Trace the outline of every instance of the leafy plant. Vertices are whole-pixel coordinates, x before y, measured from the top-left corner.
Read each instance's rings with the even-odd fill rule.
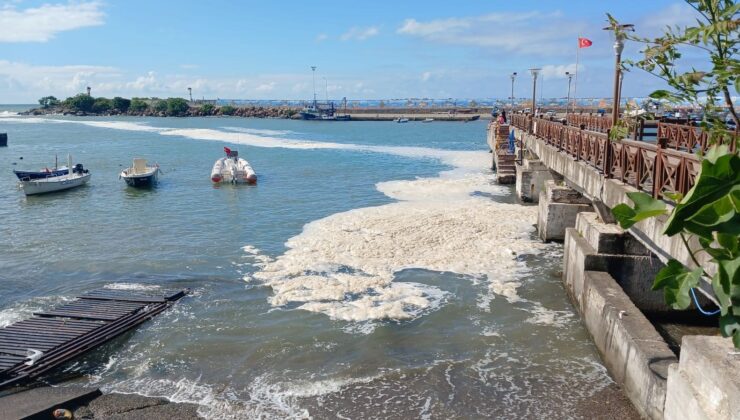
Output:
[[[132,98],[129,108],[130,111],[137,112],[142,112],[147,110],[149,106],[145,99],[139,98]]]
[[[731,131],[722,117],[718,103],[722,101],[737,128],[738,116],[733,103],[731,90],[740,91],[740,63],[737,58],[740,45],[740,17],[740,5],[731,0],[685,0],[699,15],[696,26],[681,28],[667,28],[663,36],[651,40],[634,36],[629,38],[646,44],[643,60],[625,62],[626,66],[642,69],[664,80],[672,90],[657,90],[649,96],[655,99],[689,103],[703,110],[704,118],[700,128],[708,132],[710,144],[715,144],[702,158],[701,168],[693,186],[684,197],[679,194],[663,194],[677,203],[669,213],[666,204],[644,193],[628,193],[634,205],[619,204],[612,212],[625,230],[647,218],[669,214],[664,233],[669,236],[679,235],[695,267],[689,268],[672,258],[658,274],[653,285],[654,290],[663,290],[666,302],[676,309],[687,309],[691,303],[690,292],[703,281],[711,283],[713,294],[711,298],[720,308],[719,328],[723,336],[732,338],[735,347],[740,349],[740,157],[737,153],[737,131]],[[707,55],[705,69],[686,68],[677,65],[683,50],[690,48]],[[698,262],[700,253],[705,253],[712,266],[705,266]]]
[[[82,93],[75,96],[65,99],[64,105],[72,109],[77,111],[90,112],[96,100],[90,96]]]
[[[232,115],[236,112],[236,108],[230,105],[225,105],[220,107],[220,113],[223,115]]]
[[[182,98],[168,98],[166,101],[166,111],[167,115],[172,116],[181,116],[185,114],[188,110],[189,106],[186,100]]]
[[[57,106],[61,103],[60,102],[56,97],[52,96],[47,96],[39,99],[38,101],[42,108],[48,108]]]
[[[117,110],[121,112],[127,112],[131,105],[131,100],[125,98],[119,97],[114,97],[112,100],[112,107]]]

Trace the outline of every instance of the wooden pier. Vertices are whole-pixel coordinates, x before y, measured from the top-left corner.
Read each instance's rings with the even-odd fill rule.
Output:
[[[94,349],[159,314],[187,294],[188,290],[166,290],[151,292],[107,289],[103,288],[92,291],[78,297],[73,301],[45,312],[34,313],[33,317],[0,329],[0,390],[34,379],[56,367]]]
[[[491,122],[488,127],[487,136],[487,142],[492,154],[492,168],[497,174],[497,184],[514,184],[516,180],[515,162],[516,158],[514,151],[510,150],[508,140],[511,127],[507,124],[499,124],[495,122]]]

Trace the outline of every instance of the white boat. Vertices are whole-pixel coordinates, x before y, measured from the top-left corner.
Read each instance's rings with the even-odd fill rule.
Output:
[[[429,123],[434,121],[434,119],[432,118],[427,118],[422,121],[424,123]]]
[[[78,163],[73,167],[71,163],[71,157],[68,157],[69,162],[68,167],[73,169],[67,174],[56,176],[51,176],[41,179],[37,179],[20,181],[20,185],[26,195],[34,195],[65,190],[77,187],[85,184],[90,180],[91,176],[88,170],[83,168],[83,165]]]
[[[148,166],[146,159],[140,158],[134,158],[132,167],[128,168],[121,172],[120,176],[126,183],[128,185],[132,187],[150,187],[156,184],[160,170],[159,165],[155,164],[154,166]]]
[[[408,123],[409,121],[409,119],[407,118],[398,118],[394,120],[394,121],[398,123]]]
[[[257,180],[257,175],[248,162],[244,159],[238,157],[238,152],[227,147],[223,147],[227,157],[220,158],[216,161],[213,167],[211,175],[211,180],[215,183],[237,183],[256,184]]]

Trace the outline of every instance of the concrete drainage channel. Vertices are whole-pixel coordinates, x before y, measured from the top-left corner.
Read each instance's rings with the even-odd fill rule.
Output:
[[[629,234],[621,230],[618,226],[602,223],[594,213],[582,212],[576,216],[576,228],[566,228],[564,247],[564,284],[592,337],[609,371],[643,417],[655,419],[740,419],[740,354],[734,351],[730,340],[717,336],[683,336],[680,360],[644,314],[643,310],[653,312],[670,311],[663,302],[662,294],[649,290],[654,274],[662,266],[655,257]]]

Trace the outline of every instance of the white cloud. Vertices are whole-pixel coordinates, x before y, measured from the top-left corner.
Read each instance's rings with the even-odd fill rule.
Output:
[[[255,91],[263,93],[274,91],[276,84],[275,82],[268,82],[270,83],[265,83],[258,85],[255,89]]]
[[[328,35],[324,33],[320,33],[315,37],[316,42],[322,42],[328,39],[329,37]]]
[[[423,22],[413,19],[406,19],[396,32],[399,34],[419,38],[429,42],[453,45],[463,45],[528,54],[549,55],[558,55],[572,49],[573,42],[567,42],[573,39],[583,30],[585,25],[574,21],[566,21],[560,12],[545,13],[533,11],[527,12],[493,13],[480,16],[440,19]]]
[[[543,79],[563,79],[567,77],[565,73],[568,72],[572,74],[576,74],[576,64],[574,63],[564,65],[546,65],[542,67],[540,73]],[[579,69],[583,72],[584,66],[583,65],[578,65]]]
[[[347,32],[341,35],[340,38],[343,41],[354,40],[363,41],[375,36],[379,34],[379,28],[375,26],[371,26],[369,27],[354,27],[350,28]]]
[[[125,85],[127,89],[139,92],[154,92],[162,90],[162,86],[157,79],[155,72],[151,71],[145,76],[137,77],[134,81],[126,83]]]
[[[690,6],[684,3],[675,3],[660,11],[651,12],[649,17],[642,20],[637,28],[642,32],[650,32],[651,35],[657,35],[668,26],[673,27],[678,26],[683,27],[696,25],[696,18],[701,16]]]
[[[11,6],[0,7],[0,42],[45,42],[53,38],[57,33],[85,27],[103,25],[105,14],[101,10],[101,5],[97,2],[71,2],[67,4],[45,4],[39,7],[19,10]]]
[[[420,78],[422,82],[426,82],[431,78],[432,74],[433,73],[426,71],[428,72],[423,72]]]

